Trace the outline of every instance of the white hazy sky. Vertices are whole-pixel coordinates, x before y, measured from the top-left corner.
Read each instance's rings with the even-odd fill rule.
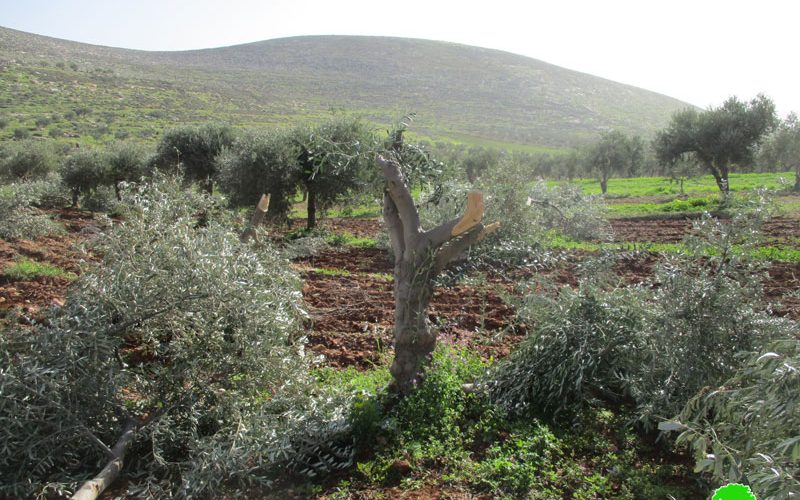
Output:
[[[536,58],[553,64],[669,95],[701,107],[718,106],[731,94],[748,101],[760,92],[774,99],[781,117],[800,108],[800,2],[793,0],[726,1],[710,0],[481,0],[401,0],[397,1],[307,0],[0,0],[0,25],[39,34],[100,45],[148,50],[180,50],[215,47],[292,36],[323,34],[399,36],[447,41],[503,50]]]

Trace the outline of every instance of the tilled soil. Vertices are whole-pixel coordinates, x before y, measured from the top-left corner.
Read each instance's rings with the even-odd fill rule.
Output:
[[[293,264],[306,280],[303,291],[309,312],[309,346],[333,366],[366,368],[390,355],[392,348],[393,303],[391,274],[392,266],[386,251],[372,248],[345,248],[330,249],[321,255],[299,259]],[[436,290],[429,311],[429,318],[443,341],[470,347],[486,358],[505,356],[525,335],[525,325],[513,325],[514,309],[508,297],[517,294],[516,285],[520,280],[542,275],[556,287],[576,286],[579,263],[587,256],[576,251],[550,268],[534,271],[528,268],[510,268],[501,273],[487,271],[481,280]],[[67,227],[67,235],[34,240],[0,241],[0,312],[13,308],[23,311],[23,317],[36,318],[45,307],[62,304],[70,281],[63,278],[40,278],[15,281],[1,272],[7,266],[22,257],[51,264],[79,275],[86,263],[95,258],[77,248],[77,244],[90,238],[98,231],[97,222],[92,213],[66,209],[51,213]],[[772,263],[765,285],[766,299],[776,304],[775,313],[800,320],[800,263]],[[675,242],[692,228],[689,219],[617,219],[611,221],[618,241]],[[649,280],[659,256],[646,252],[628,252],[620,256],[613,270],[625,284],[635,284]],[[375,237],[382,227],[378,219],[325,219],[322,226],[335,232],[348,232],[358,236]],[[800,218],[776,218],[766,224],[767,237],[788,242],[800,236]]]
[[[390,275],[392,269],[385,251],[376,249],[349,248],[299,260],[296,264],[306,280],[303,292],[312,320],[312,331],[309,335],[309,344],[314,351],[324,355],[331,366],[355,366],[363,369],[381,361],[382,356],[391,350],[394,307],[393,284]],[[443,341],[471,347],[486,358],[506,356],[511,348],[525,333],[512,325],[513,309],[502,297],[506,287],[496,281],[485,286],[458,285],[451,288],[438,288],[434,293],[428,313],[429,319]],[[311,269],[336,269],[338,273],[333,275]]]
[[[610,221],[614,234],[614,241],[621,242],[638,242],[671,243],[679,242],[685,235],[691,233],[693,218],[683,217],[664,218],[642,217],[611,219]],[[780,242],[785,244],[795,242],[800,238],[800,217],[776,217],[767,221],[763,228],[763,235],[768,241]]]
[[[94,215],[90,212],[70,209],[64,209],[51,212],[53,219],[60,222],[67,228],[67,234],[61,236],[45,237],[34,240],[23,239],[10,241],[0,240],[0,316],[6,310],[17,309],[23,313],[23,318],[37,319],[43,309],[50,306],[62,305],[70,280],[56,277],[38,277],[27,280],[17,280],[5,275],[3,271],[17,260],[25,259],[49,264],[75,274],[80,274],[87,262],[94,259],[93,255],[85,252],[77,247],[78,243],[85,241],[99,231]]]

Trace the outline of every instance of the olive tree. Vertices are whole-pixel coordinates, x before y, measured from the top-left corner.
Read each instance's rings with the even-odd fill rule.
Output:
[[[653,148],[659,161],[666,164],[671,164],[687,155],[699,163],[714,177],[718,187],[723,195],[727,195],[729,191],[729,174],[734,164],[741,164],[752,160],[754,152],[762,139],[776,124],[775,105],[770,99],[761,94],[747,103],[731,97],[719,107],[700,112],[692,108],[675,113],[667,128],[658,132],[653,142]]]
[[[55,151],[49,145],[35,142],[24,142],[10,149],[0,163],[0,176],[10,180],[31,180],[44,178],[57,167],[57,161]]]
[[[62,161],[60,169],[63,183],[71,191],[72,207],[78,207],[80,196],[92,193],[99,187],[106,184],[108,176],[107,165],[102,154],[95,150],[81,149],[65,157]]]
[[[614,174],[637,172],[644,160],[644,143],[639,136],[629,137],[621,132],[615,130],[602,135],[599,141],[589,148],[586,156],[587,170],[594,170],[598,175],[602,193],[607,194],[608,180]]]
[[[299,126],[292,131],[293,140],[299,148],[299,154],[294,168],[296,181],[306,193],[307,211],[307,229],[315,228],[318,203],[324,205],[358,188],[361,170],[368,168],[370,163],[366,154],[372,147],[372,134],[364,123],[357,119],[335,119],[318,125],[309,127]]]
[[[139,144],[126,142],[124,143],[116,143],[112,145],[105,151],[104,160],[107,164],[106,179],[106,183],[111,185],[114,189],[117,200],[121,200],[121,196],[120,183],[128,181],[137,181],[148,172],[147,166],[148,158],[146,149]]]
[[[433,293],[435,277],[452,261],[498,226],[481,224],[484,208],[482,194],[477,191],[469,192],[467,207],[463,215],[427,230],[421,227],[419,212],[411,195],[408,182],[396,155],[378,156],[376,161],[386,179],[383,200],[383,218],[389,233],[394,259],[394,298],[395,302],[394,335],[395,357],[390,369],[394,382],[394,390],[401,395],[409,394],[419,381],[424,367],[430,359],[436,343],[436,335],[430,328],[427,311]]]
[[[770,165],[770,168],[779,168],[783,170],[787,169],[795,171],[795,183],[793,189],[800,192],[800,120],[796,114],[792,113],[779,125],[777,129],[765,142],[762,147],[760,158],[761,161]]]
[[[236,138],[232,146],[216,158],[217,178],[221,191],[227,195],[231,204],[237,207],[250,207],[266,193],[270,194],[270,207],[267,216],[274,220],[286,220],[290,208],[291,197],[296,193],[296,179],[294,166],[301,155],[301,149],[292,139],[289,132],[280,130],[270,131],[247,131]]]
[[[162,137],[157,146],[153,162],[156,167],[163,169],[182,167],[187,178],[202,184],[208,193],[213,193],[215,170],[215,157],[225,148],[230,147],[234,140],[233,130],[229,126],[214,124],[209,124],[199,127],[186,127],[169,130]]]

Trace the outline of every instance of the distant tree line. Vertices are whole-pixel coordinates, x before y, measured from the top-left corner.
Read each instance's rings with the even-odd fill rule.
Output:
[[[264,192],[271,192],[270,218],[285,220],[293,203],[301,198],[306,205],[307,228],[314,228],[320,211],[343,199],[375,193],[380,180],[370,159],[380,142],[373,126],[355,117],[335,117],[322,122],[272,130],[238,129],[222,124],[181,127],[165,131],[154,148],[128,141],[117,141],[102,148],[86,148],[40,141],[22,140],[0,146],[0,176],[9,180],[41,178],[53,172],[58,173],[75,206],[104,190],[112,191],[118,200],[120,183],[138,180],[155,170],[182,171],[187,181],[195,183],[211,194],[219,188],[234,206],[252,206]],[[657,133],[651,142],[613,129],[600,133],[594,143],[570,150],[551,153],[530,153],[446,142],[406,144],[408,162],[437,172],[438,181],[453,180],[475,184],[479,178],[507,163],[530,180],[541,179],[570,180],[580,177],[596,177],[604,194],[614,177],[665,176],[680,180],[705,173],[713,175],[722,194],[728,193],[731,171],[794,171],[800,180],[800,120],[793,114],[779,121],[772,101],[761,94],[747,103],[732,96],[722,106],[702,111],[692,108],[675,113],[667,127]],[[793,187],[800,191],[800,181]]]

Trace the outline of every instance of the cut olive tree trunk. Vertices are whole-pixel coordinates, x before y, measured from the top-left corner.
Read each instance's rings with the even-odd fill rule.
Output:
[[[123,467],[125,455],[130,444],[134,437],[137,426],[136,420],[130,420],[125,427],[120,437],[117,442],[111,450],[110,460],[100,473],[92,479],[84,483],[78,491],[72,496],[72,500],[94,500],[101,494],[115,481]]]
[[[251,238],[256,238],[256,227],[262,223],[268,211],[270,200],[270,194],[263,194],[255,210],[247,227],[240,236],[240,241],[245,242]]]
[[[463,216],[426,231],[421,228],[419,215],[401,170],[401,166],[395,159],[378,156],[377,161],[382,170],[386,183],[384,194],[383,215],[389,234],[395,258],[394,267],[394,288],[395,310],[394,338],[395,358],[390,369],[395,390],[402,395],[409,394],[421,379],[422,371],[429,360],[436,343],[436,334],[431,331],[427,315],[427,309],[433,293],[434,279],[447,265],[484,236],[497,228],[498,223],[485,227],[481,223],[484,209],[482,193],[475,191],[468,193],[467,207]]]

